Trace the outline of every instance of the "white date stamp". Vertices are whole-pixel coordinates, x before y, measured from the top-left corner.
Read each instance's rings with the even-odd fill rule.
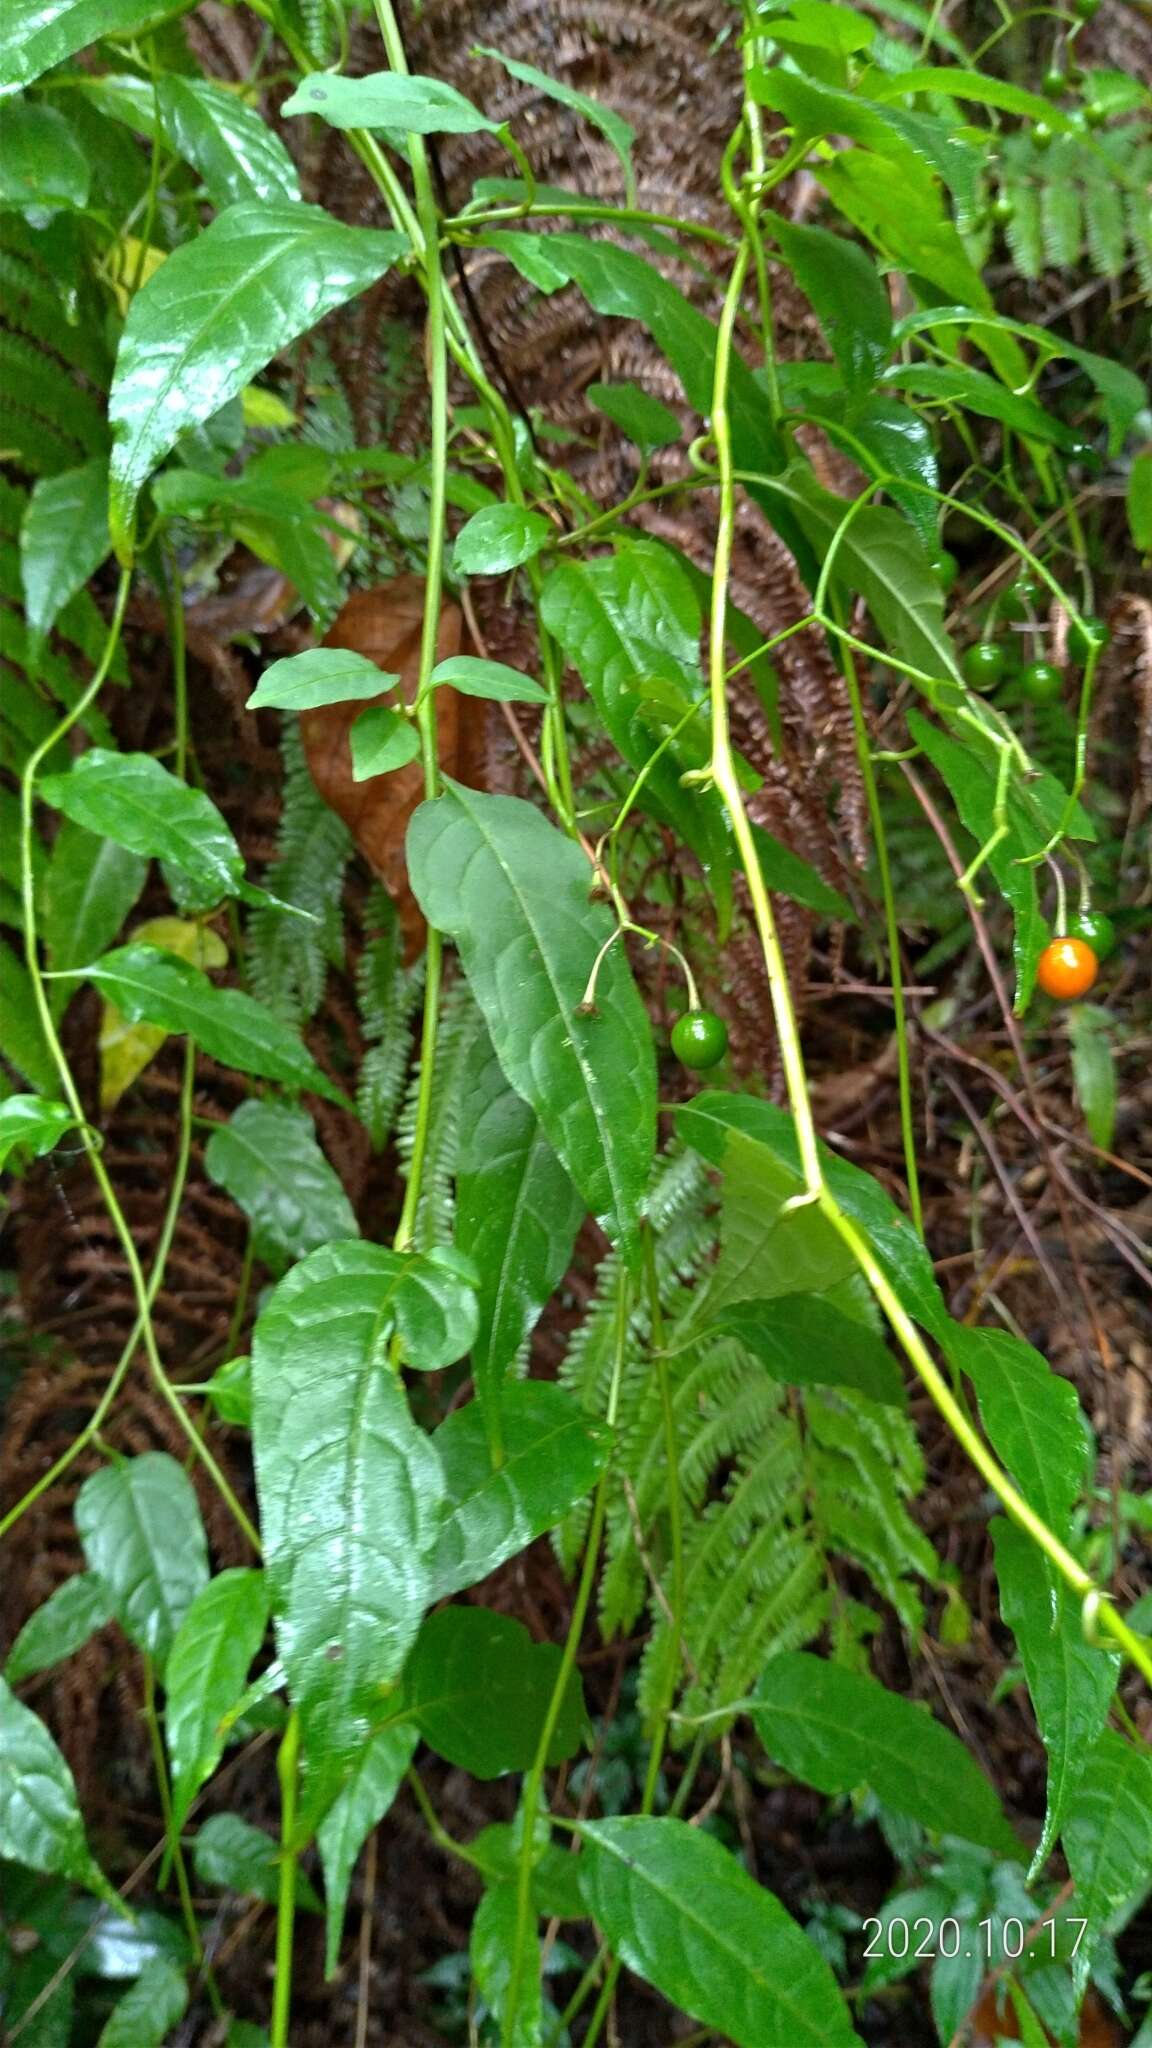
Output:
[[[1029,1928],[1020,1918],[984,1918],[970,1927],[952,1915],[937,1919],[924,1915],[910,1921],[894,1915],[888,1918],[870,1917],[863,1922],[866,1943],[863,1952],[864,1960],[933,1960],[979,1957],[990,1966],[1018,1960],[1027,1950],[1066,1963],[1076,1956],[1088,1924],[1087,1918],[1049,1918]]]

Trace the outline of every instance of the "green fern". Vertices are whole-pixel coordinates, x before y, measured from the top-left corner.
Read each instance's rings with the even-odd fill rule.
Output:
[[[465,1068],[480,1025],[480,1015],[463,978],[448,983],[441,999],[427,1141],[413,1239],[416,1249],[425,1250],[451,1242],[454,1213],[454,1179],[458,1152],[459,1114]],[[419,1062],[413,1070],[396,1127],[396,1143],[404,1173],[408,1173],[414,1145],[420,1077]]]
[[[254,994],[297,1030],[314,1016],[322,1000],[328,969],[344,960],[344,939],[341,901],[345,871],[352,844],[347,827],[322,799],[311,778],[296,722],[286,720],[282,743],[285,771],[277,860],[268,869],[264,882],[273,896],[309,914],[298,918],[271,907],[254,909],[247,922],[248,977]]]
[[[1046,265],[1069,271],[1086,259],[1099,276],[1114,278],[1135,263],[1146,286],[1152,287],[1152,226],[1146,196],[1152,176],[1152,143],[1148,143],[1144,126],[1116,124],[1088,140],[1072,135],[1057,136],[1046,150],[1038,150],[1027,127],[1001,139],[998,194],[1012,203],[1005,234],[1016,268],[1025,279],[1037,280]]]
[[[83,374],[96,389],[106,389],[111,375],[111,356],[104,340],[104,304],[84,272],[78,248],[62,255],[58,268],[49,266],[46,238],[35,234],[13,213],[0,218],[0,297],[5,325],[27,336],[51,356]]]
[[[370,935],[357,967],[357,989],[363,1034],[368,1048],[362,1060],[357,1100],[358,1110],[377,1151],[384,1146],[395,1119],[411,1057],[413,1042],[412,1018],[419,1004],[424,984],[423,961],[406,971],[403,965],[399,921],[395,907],[386,891],[376,886],[370,895],[365,916]]]

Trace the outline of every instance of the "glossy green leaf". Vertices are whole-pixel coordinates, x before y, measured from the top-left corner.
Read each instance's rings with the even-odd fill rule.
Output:
[[[326,1973],[331,1978],[337,1969],[351,1875],[364,1842],[391,1807],[409,1765],[419,1737],[415,1726],[400,1724],[382,1728],[365,1742],[350,1778],[317,1829],[317,1841],[324,1877],[327,1921],[326,1940]]]
[[[21,573],[30,637],[33,648],[49,632],[68,603],[86,583],[110,551],[107,508],[108,462],[100,457],[80,467],[39,479],[32,490],[20,529]]]
[[[957,1835],[1010,1858],[1019,1856],[1020,1844],[1004,1816],[995,1791],[957,1737],[918,1704],[888,1690],[871,1677],[805,1652],[786,1652],[770,1660],[757,1687],[753,1720],[769,1755],[792,1774],[829,1795],[842,1795],[866,1784],[886,1806],[937,1833]]]
[[[451,1413],[432,1439],[444,1473],[445,1511],[432,1562],[430,1600],[440,1600],[477,1582],[550,1528],[591,1491],[607,1459],[612,1437],[603,1425],[590,1421],[569,1393],[551,1383],[529,1380],[506,1385],[501,1405],[502,1462],[494,1468],[481,1406],[475,1401]]]
[[[295,713],[332,704],[378,697],[399,681],[398,675],[385,674],[367,657],[351,650],[319,647],[272,662],[263,672],[258,686],[248,700],[248,709],[274,708]]]
[[[515,2017],[505,2026],[506,2002],[518,1933],[519,1909],[517,1883],[507,1880],[487,1886],[475,1911],[469,1941],[469,1956],[475,1988],[502,2030],[500,2038],[505,2048],[536,2048],[542,2037],[543,2018],[542,1959],[535,1920],[532,1925],[528,1960],[522,1974]]]
[[[528,507],[508,503],[481,507],[466,523],[453,544],[453,561],[457,573],[468,576],[502,574],[535,557],[552,539],[554,531],[550,521]]]
[[[1108,1011],[1095,1004],[1078,1003],[1069,1011],[1068,1026],[1073,1074],[1077,1100],[1094,1143],[1104,1150],[1111,1150],[1114,1142],[1117,1108],[1117,1078],[1113,1042],[1113,1019]]]
[[[249,1100],[241,1104],[228,1122],[214,1130],[204,1153],[206,1174],[234,1198],[251,1222],[255,1255],[276,1271],[336,1238],[347,1239],[360,1235],[356,1218],[338,1177],[319,1146],[312,1119],[304,1112],[272,1101]]]
[[[119,844],[117,839],[97,836],[70,819],[64,820],[55,838],[43,887],[41,929],[51,968],[60,973],[85,966],[113,942],[139,898],[147,878],[148,862],[142,855]],[[58,994],[65,1000],[72,988],[50,987],[50,1001]]]
[[[245,1355],[227,1361],[216,1370],[206,1388],[206,1393],[220,1419],[226,1423],[250,1429],[252,1408],[251,1391],[251,1360]]]
[[[877,101],[908,97],[922,93],[938,93],[956,99],[987,105],[1030,119],[1043,122],[1054,130],[1075,133],[1075,125],[1070,116],[1046,98],[1003,79],[959,67],[917,67],[888,79],[876,79],[871,87]]]
[[[89,164],[65,116],[55,108],[36,101],[8,100],[0,130],[0,208],[31,209],[42,224],[45,211],[57,208],[82,208],[88,203],[90,180]]]
[[[163,1957],[154,1957],[145,1963],[138,1978],[124,1994],[100,2033],[96,2048],[161,2048],[183,2016],[188,2004],[188,1991],[184,1974]]]
[[[319,208],[293,202],[260,202],[229,207],[191,241],[174,250],[131,301],[117,359],[109,410],[117,435],[112,461],[111,533],[119,553],[126,551],[138,493],[149,475],[186,429],[209,419],[241,391],[274,355],[330,312],[378,280],[406,246],[398,234],[345,226]]]
[[[645,326],[680,378],[690,407],[703,416],[710,411],[717,334],[715,326],[645,259],[614,244],[565,233],[542,235],[497,230],[482,237],[487,245],[498,248],[538,288],[548,294],[571,282],[578,286],[597,315],[635,320]],[[783,464],[784,453],[762,393],[750,370],[738,355],[732,359],[729,400],[734,436],[749,467],[772,472]]]
[[[829,1965],[771,1892],[759,1886],[714,1836],[676,1819],[631,1816],[583,1823],[579,1878],[585,1901],[609,1945],[624,1963],[685,2011],[743,2048],[787,2041],[794,2048],[859,2048],[859,2040]]]
[[[535,1757],[563,1657],[557,1645],[534,1643],[526,1628],[512,1617],[475,1606],[448,1606],[426,1618],[405,1671],[401,1712],[416,1723],[425,1741],[443,1758],[483,1780],[529,1768]],[[548,1763],[559,1764],[580,1748],[586,1717],[579,1673],[572,1671],[548,1751]]]
[[[278,1896],[280,1846],[272,1836],[233,1813],[214,1814],[200,1829],[193,1847],[193,1863],[198,1882],[275,1904]],[[323,1910],[314,1889],[303,1872],[297,1869],[295,1885],[296,1905],[317,1913]]]
[[[68,773],[43,777],[38,788],[41,796],[75,823],[145,858],[157,857],[177,865],[182,883],[183,908],[207,909],[239,891],[243,883],[243,856],[229,827],[208,794],[180,780],[151,755],[94,748],[79,756]]]
[[[752,828],[761,873],[768,888],[775,893],[785,895],[823,917],[855,922],[855,913],[847,898],[825,881],[812,866],[762,827],[754,824]]]
[[[0,1677],[0,1857],[38,1871],[64,1876],[111,1898],[112,1894],[89,1852],[71,1771],[43,1722],[17,1699],[6,1680]]]
[[[681,440],[683,429],[676,414],[636,384],[630,382],[612,383],[594,383],[587,386],[584,395],[602,413],[644,451],[673,445]]]
[[[993,1447],[1027,1500],[1059,1536],[1067,1533],[1072,1507],[1080,1494],[1084,1467],[1084,1433],[1078,1398],[1073,1384],[1055,1373],[1036,1349],[1007,1331],[953,1324],[942,1334],[951,1364],[971,1379],[978,1397],[982,1422]]]
[[[1038,1728],[1048,1756],[1047,1802],[1044,1829],[1032,1859],[1032,1874],[1040,1872],[1059,1834],[1073,1795],[1106,1722],[1120,1667],[1120,1658],[1087,1642],[1083,1624],[1082,1605],[1027,1532],[999,1517],[992,1524],[1002,1620],[1013,1630]]]
[[[4,942],[0,940],[0,1054],[40,1094],[50,1099],[59,1084],[59,1075],[39,1017],[31,980],[24,963]]]
[[[20,1629],[4,1666],[4,1676],[12,1686],[72,1655],[112,1618],[112,1604],[102,1581],[93,1572],[79,1572],[63,1581]]]
[[[215,1769],[223,1753],[225,1739],[219,1723],[244,1692],[250,1665],[264,1639],[270,1605],[262,1571],[236,1568],[222,1571],[204,1586],[187,1611],[174,1638],[165,1670],[165,1725],[171,1769],[174,1827],[181,1827],[194,1797]]]
[[[578,114],[601,132],[617,156],[622,168],[630,204],[634,204],[635,181],[631,155],[635,132],[629,123],[616,111],[567,83],[550,76],[532,65],[508,56],[488,46],[476,45],[470,54],[495,60],[515,79]]]
[[[136,943],[108,953],[87,969],[84,978],[93,981],[132,1023],[145,1022],[194,1037],[210,1056],[239,1071],[260,1075],[294,1089],[309,1089],[345,1107],[348,1100],[318,1067],[300,1040],[268,1007],[239,990],[218,988],[196,967],[154,946]]]
[[[420,755],[420,737],[416,725],[401,713],[385,705],[372,705],[355,719],[349,734],[353,782],[361,782],[405,766]]]
[[[0,1170],[4,1167],[14,1151],[32,1158],[44,1157],[55,1148],[67,1131],[74,1127],[75,1120],[69,1107],[60,1101],[36,1095],[15,1093],[0,1101]]]
[[[875,24],[850,7],[834,4],[829,0],[788,0],[787,12],[773,13],[765,18],[766,33],[786,48],[797,47],[805,49],[824,50],[846,56],[868,47],[876,36]]]
[[[916,363],[895,365],[884,374],[884,385],[910,393],[914,397],[934,401],[999,421],[1023,437],[1068,448],[1075,438],[1060,417],[1034,400],[1015,393],[986,373],[964,364]]]
[[[159,104],[164,128],[178,152],[199,171],[213,206],[220,210],[242,201],[292,201],[301,198],[297,170],[283,143],[241,94],[205,78],[183,76],[173,70],[160,79]]]
[[[1075,1913],[1088,1919],[1089,1928],[1072,1964],[1078,1989],[1086,1982],[1096,1938],[1114,1912],[1144,1895],[1152,1881],[1152,1758],[1118,1734],[1106,1728],[1092,1752],[1068,1812],[1064,1829],[1064,1848],[1075,1889]]]
[[[86,1479],[76,1500],[75,1517],[86,1561],[105,1587],[116,1616],[128,1636],[162,1667],[190,1606],[208,1582],[209,1570],[205,1533],[195,1492],[182,1466],[167,1453],[147,1452],[101,1468]]]
[[[584,1210],[583,1201],[543,1132],[533,1109],[510,1087],[486,1033],[481,1035],[473,1048],[462,1091],[457,1179],[456,1244],[474,1261],[478,1274],[479,1329],[471,1351],[474,1381],[496,1447],[500,1441],[501,1381],[567,1268]]]
[[[1130,468],[1126,496],[1128,522],[1134,545],[1145,554],[1152,552],[1152,450],[1145,450],[1136,454]]]
[[[450,685],[465,695],[498,701],[546,704],[549,700],[548,692],[540,683],[503,663],[466,655],[456,655],[438,662],[431,672],[430,686]]]
[[[430,1596],[432,1556],[440,1536],[444,1482],[434,1445],[412,1419],[402,1379],[392,1366],[389,1345],[398,1328],[414,1363],[446,1365],[465,1351],[473,1332],[454,1293],[438,1301],[439,1271],[430,1261],[354,1241],[315,1252],[280,1281],[260,1316],[253,1335],[253,1444],[266,1562],[280,1653],[301,1719],[305,1759],[314,1779],[312,1798],[319,1811],[341,1788],[407,1656]]]
[[[597,952],[614,927],[605,907],[589,902],[590,872],[581,850],[526,801],[478,793],[449,781],[445,794],[417,810],[407,833],[411,885],[430,924],[454,939],[506,1077],[535,1111],[545,1134],[608,1235],[634,1253],[655,1137],[655,1071],[650,1026],[620,945],[614,945],[601,964],[594,1017],[576,1015]]]
[[[847,391],[858,396],[873,388],[892,349],[892,317],[887,288],[871,256],[858,244],[820,227],[795,225],[777,214],[767,216],[774,240],[813,309],[840,368]]]
[[[902,1407],[907,1401],[901,1374],[883,1339],[865,1323],[848,1316],[819,1293],[782,1294],[764,1302],[746,1298],[724,1310],[718,1326],[735,1337],[762,1362],[772,1377],[785,1384],[823,1384],[848,1386],[876,1401]]]
[[[281,109],[282,117],[313,113],[337,129],[382,129],[402,134],[423,134],[497,132],[499,124],[489,120],[449,83],[436,78],[387,70],[352,79],[328,72],[306,76]]]
[[[930,554],[938,547],[938,506],[930,494],[939,488],[939,468],[931,426],[926,418],[894,398],[884,396],[881,390],[853,405],[817,402],[808,407],[869,474],[884,481],[887,493],[911,523]]]
[[[0,87],[22,86],[99,38],[131,32],[155,17],[155,0],[8,0],[0,30]]]

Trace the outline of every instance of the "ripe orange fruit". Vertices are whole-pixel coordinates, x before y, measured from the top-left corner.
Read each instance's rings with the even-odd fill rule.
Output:
[[[1086,995],[1096,981],[1099,964],[1096,953],[1083,939],[1062,935],[1052,940],[1042,953],[1038,965],[1038,982],[1045,993],[1057,999],[1072,1000]]]

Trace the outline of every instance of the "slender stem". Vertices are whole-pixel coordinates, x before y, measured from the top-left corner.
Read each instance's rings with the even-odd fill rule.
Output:
[[[143,1717],[146,1724],[165,1828],[165,1864],[161,1869],[159,1880],[162,1887],[166,1882],[165,1867],[170,1860],[174,1871],[183,1919],[194,1961],[204,1967],[203,1948],[181,1843],[175,1825],[167,1767],[156,1702],[155,1668],[151,1657],[145,1654],[143,1659],[144,1673]],[[223,2005],[210,1970],[205,1965],[205,1981],[213,2008],[218,2016],[223,2010]]]
[[[300,1742],[299,1717],[294,1711],[289,1718],[278,1754],[277,1769],[281,1795],[281,1829],[273,2001],[270,2036],[271,2048],[288,2048],[291,2007],[297,1861],[296,1828],[297,1780]]]
[[[649,1305],[650,1335],[659,1390],[665,1453],[671,1572],[671,1640],[668,1655],[667,1678],[648,1758],[641,1812],[652,1812],[680,1668],[685,1597],[682,1508],[678,1440],[668,1360],[663,1345],[663,1318],[655,1251],[655,1237],[650,1221],[644,1220],[644,1263]]]

